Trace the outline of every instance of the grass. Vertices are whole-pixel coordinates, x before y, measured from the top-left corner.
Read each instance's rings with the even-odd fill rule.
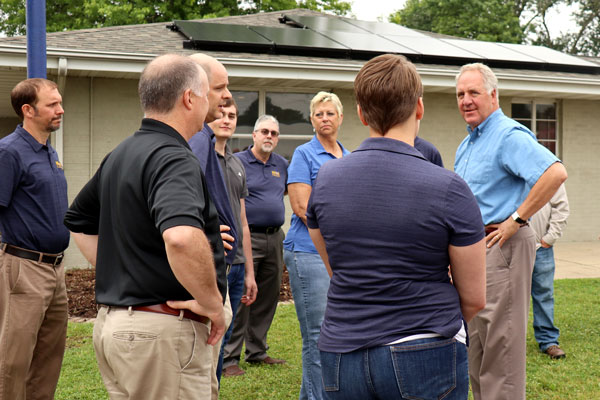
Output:
[[[555,317],[557,325],[561,330],[561,347],[567,352],[567,358],[559,361],[551,360],[539,351],[531,326],[531,314],[527,342],[527,398],[536,400],[591,399],[600,399],[600,358],[597,353],[600,348],[600,303],[600,279],[565,279],[555,281]],[[246,372],[245,376],[223,379],[220,398],[224,400],[251,400],[258,399],[297,400],[301,381],[301,338],[293,304],[278,306],[274,322],[269,334],[270,356],[287,359],[286,365],[274,366],[260,366],[248,364],[242,361],[240,365]],[[55,399],[87,400],[108,398],[97,369],[92,343],[92,323],[69,323],[66,354]]]

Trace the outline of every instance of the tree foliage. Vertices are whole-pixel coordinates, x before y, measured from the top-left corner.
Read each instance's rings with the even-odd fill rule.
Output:
[[[408,0],[403,8],[390,16],[390,22],[394,22],[410,28],[419,29],[449,35],[479,40],[499,42],[520,43],[525,37],[519,23],[519,18],[515,13],[513,6],[514,2],[494,0]]]
[[[209,18],[248,14],[297,8],[305,8],[340,15],[346,15],[350,12],[351,4],[343,0],[180,0],[51,0],[46,2],[46,11],[47,31],[49,32],[110,26],[164,22],[180,19],[186,20],[191,19]],[[26,0],[0,0],[0,31],[9,36],[25,34],[26,22]]]
[[[517,0],[513,1],[503,0],[408,0],[403,8],[389,16],[390,21],[412,28],[472,39],[508,43],[528,43],[545,46],[574,54],[599,56],[600,52],[600,0]],[[574,8],[573,16],[578,28],[571,32],[564,32],[552,37],[548,17],[550,13],[568,6]],[[570,15],[561,15],[561,18],[570,18]]]

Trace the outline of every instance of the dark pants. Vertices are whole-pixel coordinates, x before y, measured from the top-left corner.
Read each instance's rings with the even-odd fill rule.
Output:
[[[239,363],[243,342],[246,346],[246,361],[261,361],[267,357],[267,334],[272,322],[276,309],[280,290],[283,266],[283,231],[280,230],[272,234],[252,232],[251,236],[255,277],[258,289],[257,300],[250,306],[240,305],[233,323],[233,332],[224,350],[224,357],[223,368]]]

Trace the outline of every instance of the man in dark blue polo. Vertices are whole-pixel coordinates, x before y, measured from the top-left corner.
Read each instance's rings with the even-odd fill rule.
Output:
[[[63,263],[63,252],[69,244],[69,233],[62,221],[67,208],[67,185],[62,166],[55,151],[49,143],[50,133],[59,129],[63,113],[62,99],[55,83],[45,79],[35,78],[19,82],[11,92],[11,101],[14,109],[23,122],[14,132],[0,141],[0,233],[2,241],[0,248],[0,399],[12,400],[27,399],[49,399],[53,398],[61,367],[65,345],[68,312]]]
[[[253,138],[254,145],[244,152],[236,153],[246,169],[248,195],[245,202],[247,219],[251,234],[252,250],[256,284],[258,288],[258,294],[254,303],[250,307],[241,305],[235,318],[233,332],[224,352],[223,373],[224,377],[241,375],[245,372],[238,367],[243,341],[246,346],[246,361],[269,364],[281,364],[285,362],[268,356],[267,335],[275,313],[280,289],[283,265],[283,242],[284,234],[281,229],[285,216],[285,207],[282,199],[286,192],[287,172],[288,161],[273,151],[278,144],[279,132],[279,122],[271,115],[262,115],[255,124]]]
[[[227,254],[225,261],[229,267],[233,264],[237,252],[238,234],[238,228],[236,224],[234,214],[231,208],[223,173],[220,167],[213,140],[214,133],[208,124],[222,117],[225,101],[233,97],[228,89],[228,73],[222,64],[214,58],[204,54],[197,53],[189,57],[204,69],[207,75],[210,89],[208,95],[209,107],[203,128],[189,140],[190,147],[200,162],[202,170],[205,175],[209,192],[216,206],[221,224],[230,229],[226,232],[230,235],[223,238]]]

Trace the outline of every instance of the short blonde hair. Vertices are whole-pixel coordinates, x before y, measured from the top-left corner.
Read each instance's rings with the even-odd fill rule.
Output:
[[[315,110],[318,105],[322,103],[328,102],[332,102],[336,109],[339,115],[343,115],[343,107],[341,102],[339,98],[336,94],[328,92],[322,91],[316,94],[313,98],[310,103],[310,113],[311,117],[314,116]]]

